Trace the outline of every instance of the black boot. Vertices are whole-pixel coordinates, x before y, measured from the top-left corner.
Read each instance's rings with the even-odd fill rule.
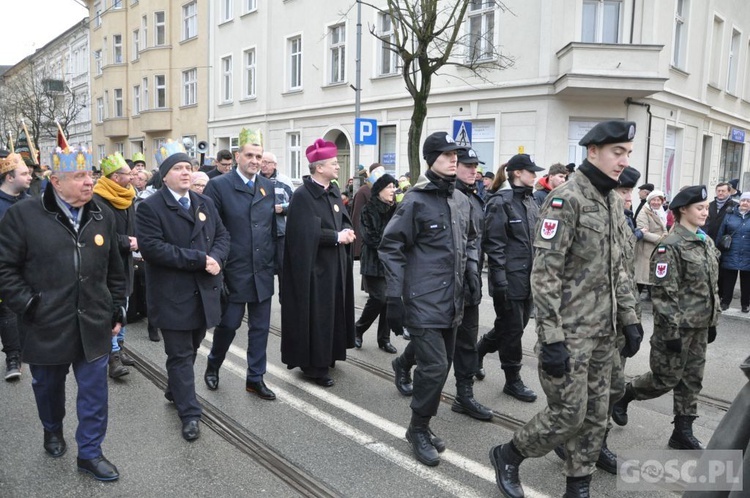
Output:
[[[596,466],[608,473],[615,475],[617,474],[617,455],[608,448],[607,443],[607,437],[611,429],[607,428],[603,439],[599,457],[597,461]]]
[[[492,411],[478,402],[473,395],[473,386],[469,384],[470,385],[461,385],[457,386],[457,395],[451,408],[454,412],[467,414],[471,417],[479,420],[488,421],[492,420],[493,416]]]
[[[505,497],[512,498],[524,498],[524,493],[519,476],[519,467],[521,463],[525,458],[516,450],[512,442],[491,448],[489,455],[496,474],[496,483]]]
[[[705,448],[700,441],[694,436],[692,426],[696,416],[678,415],[674,419],[674,429],[668,443],[668,446],[673,449],[690,450],[700,450]]]
[[[628,421],[628,413],[627,415],[628,404],[635,399],[635,394],[631,383],[626,383],[625,392],[622,398],[614,404],[613,408],[612,419],[615,423],[621,426],[627,425]]]
[[[520,367],[504,368],[506,379],[506,383],[503,389],[503,392],[523,402],[534,402],[537,398],[537,394],[531,389],[524,384],[520,377]]]
[[[486,376],[486,373],[483,367],[483,362],[484,358],[488,352],[488,342],[484,336],[477,342],[476,350],[477,348],[477,357],[478,361],[477,366],[477,370],[475,373],[475,377],[479,380],[484,380]]]
[[[123,348],[123,344],[124,340],[117,340],[118,344],[120,348],[120,358],[123,365],[127,366],[131,366],[135,365],[135,360],[126,353]]]
[[[418,461],[428,466],[437,466],[440,462],[440,457],[438,452],[431,440],[431,434],[429,430],[429,421],[430,417],[422,417],[413,412],[411,422],[405,436],[409,442]]]
[[[149,339],[154,342],[159,342],[160,340],[158,329],[149,323],[148,326],[148,331]]]
[[[400,360],[400,357],[396,357],[392,362],[392,367],[395,374],[395,385],[400,393],[405,396],[411,396],[413,393],[413,387],[410,370],[403,367]]]
[[[119,378],[125,375],[129,374],[129,369],[121,364],[120,352],[114,352],[109,355],[108,367],[109,373],[109,377],[114,378]]]
[[[592,477],[591,476],[571,477],[566,477],[566,491],[562,498],[590,498],[589,486]]]

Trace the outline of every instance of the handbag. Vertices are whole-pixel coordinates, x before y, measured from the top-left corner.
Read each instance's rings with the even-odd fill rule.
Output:
[[[724,250],[729,250],[731,246],[732,242],[732,235],[728,234],[725,235],[720,238],[719,243],[719,249]]]

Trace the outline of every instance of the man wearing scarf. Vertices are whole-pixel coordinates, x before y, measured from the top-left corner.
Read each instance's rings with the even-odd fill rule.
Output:
[[[135,190],[131,184],[131,170],[123,157],[120,153],[115,153],[104,159],[101,165],[102,175],[94,186],[94,200],[101,208],[110,210],[114,216],[118,247],[126,277],[126,297],[132,295],[134,270],[132,252],[138,250],[137,241],[135,235],[135,223],[133,202],[136,195]],[[114,378],[119,378],[130,373],[125,365],[133,365],[135,361],[122,350],[126,327],[122,327],[117,336],[112,338],[112,349],[109,360],[109,377]]]
[[[519,466],[526,457],[542,457],[558,445],[564,445],[566,457],[566,498],[588,497],[591,476],[599,458],[608,420],[610,382],[624,383],[622,376],[611,379],[613,368],[619,369],[620,355],[632,357],[639,348],[643,331],[636,314],[632,283],[623,260],[625,240],[622,231],[618,229],[624,208],[622,201],[614,189],[618,187],[620,174],[628,166],[635,133],[635,123],[626,121],[607,121],[595,125],[578,144],[587,148],[587,156],[572,179],[554,190],[546,199],[540,211],[533,245],[535,252],[531,276],[531,288],[536,307],[537,352],[540,365],[540,381],[547,398],[547,406],[515,433],[511,442],[490,449],[490,460],[496,471],[496,480],[504,495],[512,498],[525,496],[519,478]],[[616,344],[616,326],[619,322],[623,325],[624,345],[619,355]]]
[[[411,339],[403,353],[392,361],[397,389],[404,395],[411,395],[412,417],[406,436],[418,461],[428,466],[437,466],[440,461],[439,453],[445,450],[445,443],[431,432],[429,422],[437,413],[442,391],[452,363],[457,330],[463,319],[465,283],[472,303],[477,302],[481,295],[476,244],[476,231],[471,221],[471,205],[468,198],[456,189],[457,151],[463,150],[447,132],[436,132],[426,138],[422,154],[429,168],[405,195],[385,229],[379,248],[379,257],[385,268],[388,324],[392,331],[400,336],[408,326]],[[417,365],[412,388],[410,369]]]

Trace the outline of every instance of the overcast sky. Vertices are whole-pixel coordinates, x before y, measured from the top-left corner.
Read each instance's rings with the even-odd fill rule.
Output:
[[[88,10],[74,0],[0,0],[2,16],[2,27],[0,27],[0,65],[14,65],[70,28],[77,22],[88,16]]]

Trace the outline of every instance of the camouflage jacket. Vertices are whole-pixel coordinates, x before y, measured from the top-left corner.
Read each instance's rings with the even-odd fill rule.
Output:
[[[719,310],[718,285],[719,253],[710,237],[692,232],[681,225],[676,224],[672,231],[654,251],[651,257],[652,295],[655,334],[660,334],[664,340],[680,338],[680,328],[705,328],[717,325]]]
[[[615,335],[615,324],[619,321],[623,326],[638,323],[631,280],[623,263],[624,241],[620,227],[624,209],[621,198],[612,190],[605,198],[584,174],[575,174],[573,179],[554,190],[554,195],[548,195],[540,211],[534,240],[535,254],[531,277],[531,284],[536,310],[537,331],[540,342],[547,344],[562,341],[568,336],[589,337]]]

